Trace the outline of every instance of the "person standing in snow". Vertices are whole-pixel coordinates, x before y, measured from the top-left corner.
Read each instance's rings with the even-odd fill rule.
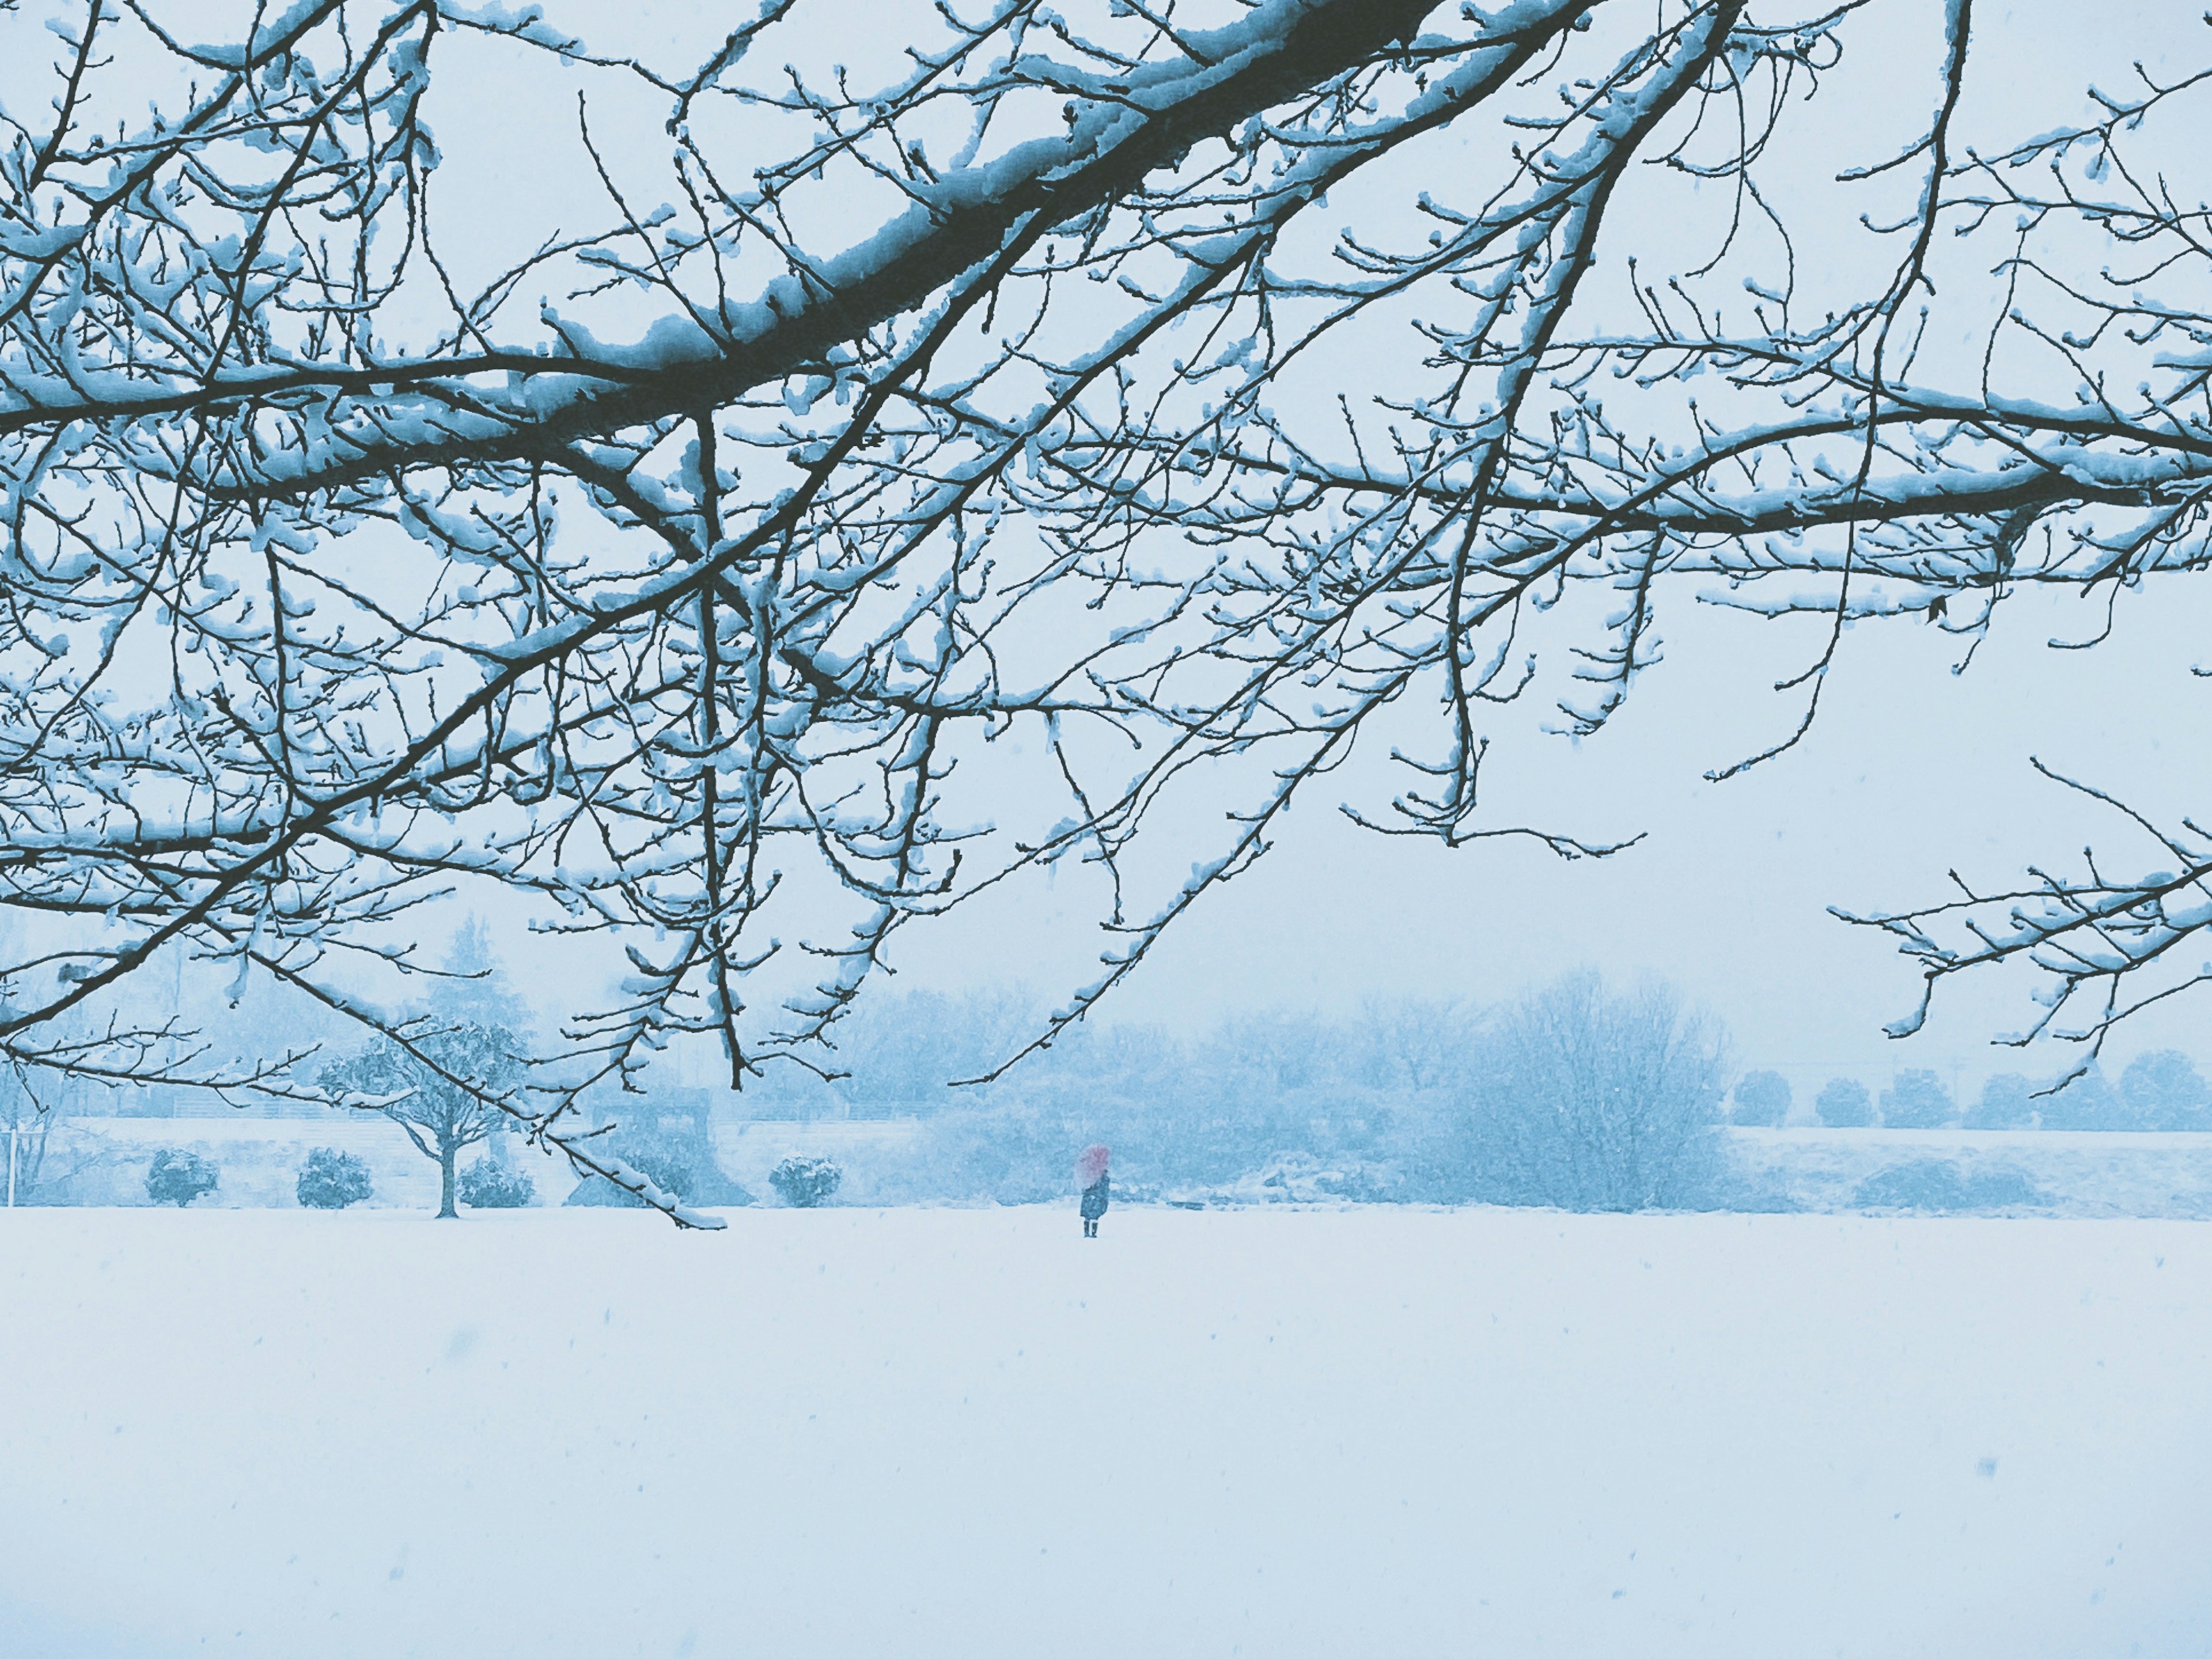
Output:
[[[1081,1191],[1080,1210],[1085,1237],[1097,1237],[1099,1220],[1108,1208],[1109,1194],[1109,1148],[1102,1144],[1095,1144],[1085,1149],[1077,1161],[1077,1180]]]

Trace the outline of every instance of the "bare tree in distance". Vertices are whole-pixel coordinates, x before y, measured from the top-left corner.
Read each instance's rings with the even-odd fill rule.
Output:
[[[1616,850],[1501,811],[1479,788],[1490,728],[1526,707],[1579,736],[1601,728],[1657,656],[1660,605],[1691,594],[1809,628],[1771,742],[1717,777],[1785,752],[1812,724],[1850,622],[1936,623],[1969,659],[2013,593],[2060,588],[2098,599],[2205,568],[2212,462],[2207,217],[2159,171],[2203,126],[2206,76],[2141,76],[2074,126],[2020,110],[2017,132],[1968,144],[1959,125],[1978,69],[1970,0],[1900,23],[1861,0],[1757,9],[1741,0],[1531,0],[1496,7],[1379,0],[872,7],[864,39],[824,0],[771,0],[684,66],[639,56],[611,10],[368,0],[246,7],[214,45],[170,33],[152,0],[27,0],[0,13],[0,898],[46,928],[6,962],[5,1057],[48,1070],[313,1092],[282,1057],[234,1071],[123,1013],[133,977],[179,953],[276,980],[370,1027],[456,1088],[477,1090],[398,1020],[426,904],[493,884],[537,907],[536,926],[621,953],[619,994],[571,1011],[554,1066],[485,1103],[674,1213],[682,1206],[593,1146],[575,1097],[689,1033],[718,1035],[735,1085],[772,1059],[831,1069],[835,1025],[902,930],[1028,872],[1075,859],[1109,883],[1103,970],[1035,1033],[1041,1043],[1082,1017],[1364,744],[1391,755],[1401,787],[1343,809],[1376,831],[1466,843],[1531,835],[1565,858]],[[1929,981],[2021,955],[2052,976],[2045,1024],[2086,994],[2081,1040],[2189,977],[2174,948],[2212,928],[2212,838],[2147,823],[2162,871],[2130,881],[2102,865],[1863,921],[1896,931]],[[486,246],[495,213],[441,180],[488,157],[563,167],[560,219]],[[1164,860],[1142,832],[1174,803],[1230,801],[1227,829]],[[1835,140],[1813,117],[1871,76],[1890,95]],[[96,1044],[47,1036],[72,1010],[94,1018]],[[2177,16],[2165,46],[2212,53]]]
[[[1547,1204],[1582,1212],[1688,1208],[1712,1203],[1725,1166],[1718,1134],[1723,1095],[1723,1040],[1718,1030],[1685,1012],[1669,990],[1654,983],[1625,994],[1609,989],[1598,974],[1586,970],[1565,976],[1495,1015],[1480,1051],[1483,1069],[1465,1081],[1483,1194],[1500,1201]]]

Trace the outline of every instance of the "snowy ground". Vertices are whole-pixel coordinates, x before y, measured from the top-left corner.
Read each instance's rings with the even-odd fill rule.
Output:
[[[0,1652],[13,1656],[2164,1656],[2203,1653],[2212,1620],[2212,1225],[2174,1221],[1887,1220],[1831,1217],[1583,1218],[1500,1212],[1115,1210],[1091,1243],[1069,1210],[738,1211],[726,1233],[684,1236],[638,1212],[528,1211],[438,1224],[406,1213],[51,1210],[0,1212]]]

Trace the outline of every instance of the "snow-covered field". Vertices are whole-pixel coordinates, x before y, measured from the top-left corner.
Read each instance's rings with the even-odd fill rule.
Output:
[[[2189,1222],[1565,1216],[1541,1212],[1115,1210],[1087,1243],[1071,1210],[738,1211],[725,1233],[683,1235],[640,1212],[529,1210],[439,1224],[401,1212],[45,1210],[0,1213],[0,1648],[8,1656],[2177,1656],[2212,1644],[2212,1225]]]

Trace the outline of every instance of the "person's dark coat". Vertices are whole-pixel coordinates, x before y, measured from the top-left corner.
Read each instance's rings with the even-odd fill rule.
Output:
[[[1095,1221],[1103,1215],[1109,1206],[1110,1176],[1102,1174],[1098,1180],[1082,1192],[1080,1211],[1082,1218],[1087,1221]]]

